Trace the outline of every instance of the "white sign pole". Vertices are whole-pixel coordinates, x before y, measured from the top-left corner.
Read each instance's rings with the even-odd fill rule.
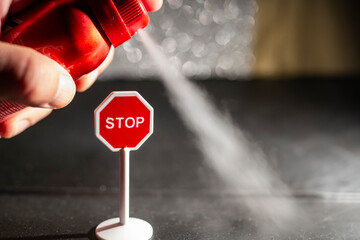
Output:
[[[147,222],[143,220],[129,217],[129,199],[130,161],[130,148],[123,148],[120,150],[119,167],[119,218],[110,219],[104,222],[97,226],[96,231],[97,239],[108,240],[148,240],[152,237],[153,233],[153,229],[151,225]]]
[[[124,225],[128,222],[129,218],[129,180],[130,171],[129,167],[130,163],[129,158],[129,152],[130,152],[128,148],[124,148],[120,150],[119,173],[119,191],[120,195],[119,202],[119,209],[120,225]]]

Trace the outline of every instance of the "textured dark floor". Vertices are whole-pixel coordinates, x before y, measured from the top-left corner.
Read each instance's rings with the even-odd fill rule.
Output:
[[[203,88],[207,89],[216,101],[217,105],[232,116],[237,123],[263,148],[284,179],[295,192],[297,203],[311,213],[309,226],[295,226],[290,233],[267,232],[264,236],[259,229],[259,225],[249,214],[245,208],[233,206],[244,197],[255,198],[262,196],[248,196],[221,190],[222,185],[205,163],[192,142],[192,135],[186,129],[169,103],[162,85],[158,82],[148,81],[143,82],[129,81],[99,82],[87,92],[79,95],[67,109],[57,111],[48,118],[16,138],[9,140],[0,139],[0,239],[93,239],[93,228],[99,223],[117,215],[118,154],[110,152],[93,134],[93,110],[113,90],[136,90],[155,108],[154,133],[138,151],[131,153],[131,215],[145,219],[152,223],[155,233],[154,239],[325,239],[360,239],[360,179],[360,84],[354,79],[322,79],[308,78],[289,81],[254,81],[246,82],[214,80],[199,83]]]

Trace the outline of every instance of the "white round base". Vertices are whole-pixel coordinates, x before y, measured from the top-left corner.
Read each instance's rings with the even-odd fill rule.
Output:
[[[153,229],[151,225],[147,222],[143,220],[135,218],[129,218],[129,220],[126,224],[121,226],[119,222],[119,218],[114,218],[105,221],[98,225],[96,229],[96,235],[98,239],[105,240],[110,240],[114,239],[119,240],[150,240],[153,234]]]

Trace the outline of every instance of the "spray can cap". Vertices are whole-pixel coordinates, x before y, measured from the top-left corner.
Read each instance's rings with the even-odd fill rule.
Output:
[[[115,48],[132,37],[139,29],[144,28],[148,25],[149,21],[149,17],[147,12],[141,0],[87,0],[94,14],[105,33],[110,41]]]

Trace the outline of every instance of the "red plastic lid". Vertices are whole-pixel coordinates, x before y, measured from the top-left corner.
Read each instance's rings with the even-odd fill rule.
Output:
[[[109,39],[112,44],[116,47],[120,45],[124,42],[131,38],[139,29],[144,28],[148,25],[149,21],[149,17],[147,12],[143,4],[140,0],[88,0],[89,4],[105,33]]]

